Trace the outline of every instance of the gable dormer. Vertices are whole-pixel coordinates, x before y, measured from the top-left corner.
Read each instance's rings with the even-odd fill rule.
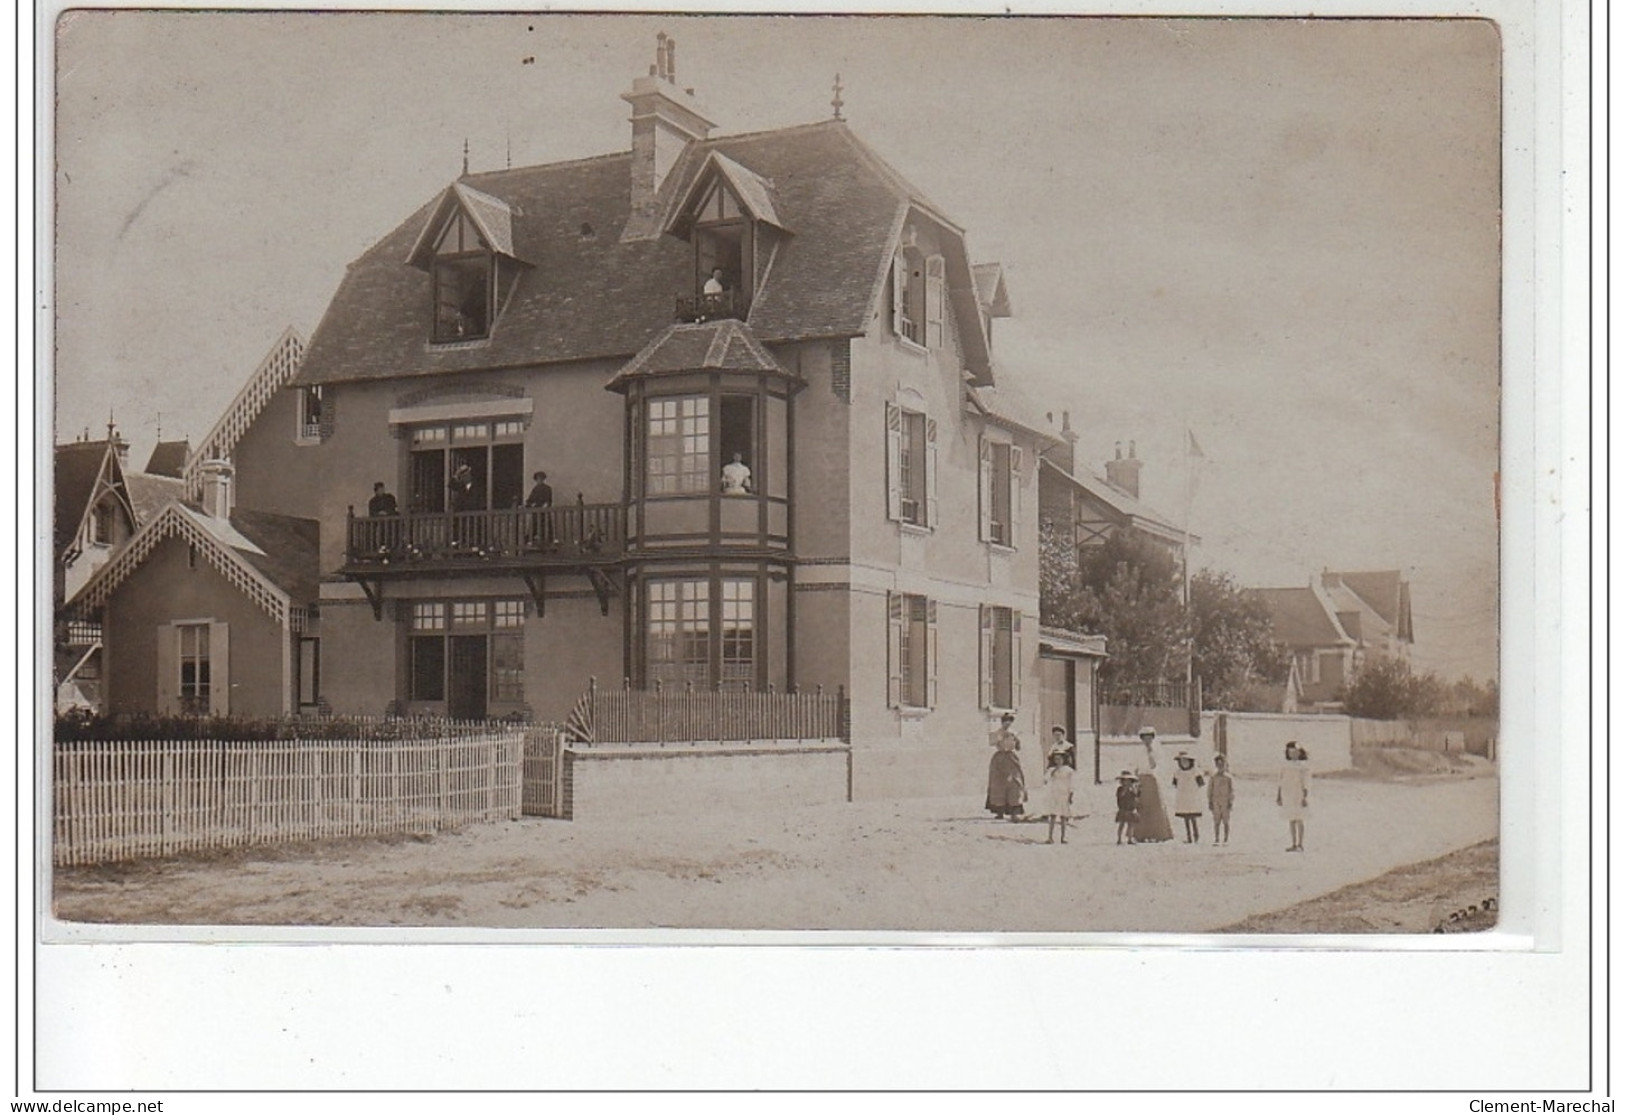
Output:
[[[430,343],[447,344],[480,340],[490,336],[500,305],[500,292],[511,286],[523,264],[514,252],[511,207],[505,202],[457,181],[435,203],[406,261],[431,276]]]
[[[692,292],[679,293],[677,317],[684,321],[748,317],[749,309],[765,279],[780,238],[789,232],[781,220],[770,183],[739,163],[719,153],[711,153],[676,208],[666,231],[690,241],[693,246]]]

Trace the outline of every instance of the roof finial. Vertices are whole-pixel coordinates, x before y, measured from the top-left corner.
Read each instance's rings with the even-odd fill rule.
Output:
[[[469,141],[465,135],[463,146],[462,174],[465,178],[469,173]]]
[[[844,88],[841,82],[840,76],[837,72],[834,81],[834,95],[831,102],[833,109],[833,120],[843,120],[842,110],[845,103],[841,96]]]
[[[507,133],[506,156],[506,169],[512,170],[512,152],[511,127]]]
[[[107,426],[107,441],[112,442],[115,436],[115,426],[113,412],[113,407],[109,407]]]

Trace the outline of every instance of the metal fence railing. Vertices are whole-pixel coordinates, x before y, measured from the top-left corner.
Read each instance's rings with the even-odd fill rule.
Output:
[[[578,703],[567,728],[573,741],[585,743],[648,743],[727,742],[847,738],[845,687],[827,693],[821,686],[812,691],[787,691],[734,689],[658,688],[648,690],[599,688],[594,681]]]

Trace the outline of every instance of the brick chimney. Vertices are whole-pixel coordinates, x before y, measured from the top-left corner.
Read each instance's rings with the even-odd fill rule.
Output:
[[[1135,442],[1129,441],[1128,457],[1124,457],[1121,442],[1116,443],[1115,458],[1106,463],[1107,479],[1109,483],[1137,499],[1139,495],[1141,461],[1136,457]]]
[[[234,468],[228,460],[214,459],[203,462],[200,466],[202,478],[201,503],[204,513],[220,519],[228,519],[234,507],[233,491],[234,481]]]
[[[706,139],[714,124],[689,89],[681,89],[676,85],[675,41],[662,32],[657,37],[656,61],[645,77],[636,78],[630,91],[620,96],[632,105],[631,202],[633,215],[648,218],[654,214],[658,192],[668,173],[690,142]]]

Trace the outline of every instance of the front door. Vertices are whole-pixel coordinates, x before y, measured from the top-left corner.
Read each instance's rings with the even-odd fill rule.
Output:
[[[1075,663],[1069,659],[1040,656],[1040,709],[1043,720],[1040,733],[1046,749],[1050,740],[1050,728],[1058,725],[1065,728],[1068,739],[1076,743]],[[1077,766],[1077,752],[1072,754],[1073,766]]]
[[[487,715],[487,637],[483,635],[459,635],[450,637],[450,653],[447,714],[450,718],[458,720],[484,720]]]

